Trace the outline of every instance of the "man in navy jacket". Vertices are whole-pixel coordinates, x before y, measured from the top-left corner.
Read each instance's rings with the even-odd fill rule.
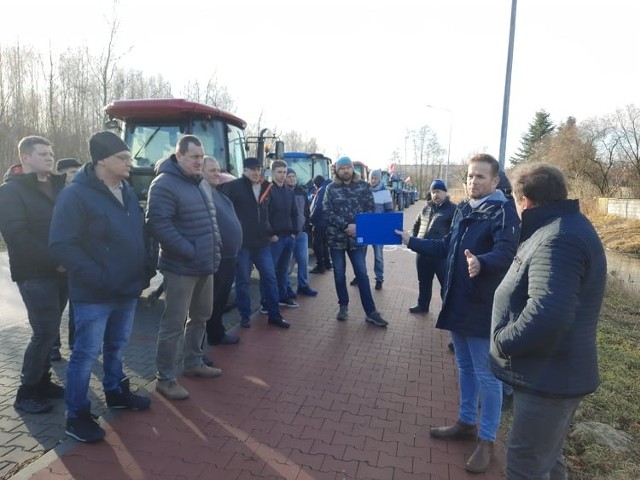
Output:
[[[54,212],[49,240],[50,248],[68,272],[70,299],[74,307],[75,335],[73,351],[67,369],[67,379],[65,396],[67,411],[66,434],[80,441],[93,442],[103,439],[105,433],[92,413],[88,392],[91,370],[101,351],[103,355],[103,384],[107,406],[118,409],[145,410],[150,406],[150,399],[132,393],[129,389],[129,380],[123,372],[122,358],[131,334],[138,297],[156,270],[148,264],[149,252],[144,230],[143,216],[136,195],[126,181],[131,165],[131,154],[127,145],[112,132],[104,131],[92,136],[89,143],[92,162],[86,165],[76,174],[72,183],[60,193]]]
[[[264,305],[268,314],[268,323],[281,328],[289,328],[290,324],[281,316],[279,304],[279,295],[273,259],[270,247],[270,241],[273,230],[269,222],[269,212],[270,192],[273,184],[266,182],[262,176],[262,165],[259,159],[251,156],[243,160],[243,176],[222,185],[221,190],[232,202],[242,226],[242,247],[238,253],[236,268],[236,299],[241,318],[241,327],[250,329],[252,312],[249,291],[249,285],[252,263],[256,266],[260,276],[260,288]]]
[[[484,472],[490,464],[501,416],[502,385],[489,368],[489,342],[493,294],[513,260],[519,235],[519,220],[514,206],[497,187],[499,182],[499,164],[491,155],[479,154],[469,160],[467,179],[468,201],[459,203],[453,219],[451,231],[442,239],[418,239],[403,231],[403,241],[416,253],[438,257],[446,257],[447,265],[443,304],[435,327],[451,331],[459,373],[460,393],[459,418],[452,426],[432,427],[429,434],[434,438],[448,440],[480,439],[476,449],[464,467],[471,472]],[[482,406],[478,423],[479,399]]]
[[[567,200],[567,186],[562,172],[553,166],[541,162],[520,166],[513,175],[513,195],[522,223],[520,243],[515,259],[495,294],[492,319],[491,360],[492,369],[498,378],[513,387],[513,421],[507,456],[507,478],[511,480],[542,478],[566,479],[562,447],[574,413],[583,397],[596,390],[599,383],[596,343],[596,333],[606,280],[606,257],[601,241],[589,220],[580,212],[578,200]]]

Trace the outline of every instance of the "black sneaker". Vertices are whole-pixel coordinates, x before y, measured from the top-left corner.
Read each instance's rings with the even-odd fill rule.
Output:
[[[287,299],[280,300],[279,303],[280,306],[285,306],[289,308],[295,308],[299,307],[299,304],[292,299],[291,298],[287,298]]]
[[[369,313],[366,318],[366,321],[374,325],[381,327],[386,327],[388,324],[388,322],[382,318],[379,312],[375,311]]]
[[[64,387],[55,383],[51,381],[51,373],[49,372],[44,375],[38,386],[38,390],[41,396],[45,398],[54,399],[60,399],[64,398]]]
[[[383,282],[379,280],[376,280],[375,285],[375,290],[381,290],[383,285]]]
[[[128,409],[134,411],[141,411],[149,408],[151,402],[149,398],[137,395],[130,392],[130,383],[127,377],[120,382],[119,390],[105,391],[106,402],[108,407],[116,409]]]
[[[14,408],[25,412],[35,414],[46,413],[52,410],[53,406],[47,399],[41,398],[25,398],[20,400],[16,399],[14,403]]]
[[[309,271],[309,273],[314,274],[321,274],[325,273],[325,268],[324,268],[320,266],[316,265],[314,268]]]
[[[18,390],[14,404],[14,409],[34,414],[46,413],[52,410],[53,406],[48,399],[42,396],[39,389],[39,385],[29,386],[25,385],[21,385]]]
[[[351,286],[355,286],[359,284],[358,283],[357,277],[353,279],[350,283]]]
[[[105,431],[100,427],[98,419],[99,417],[94,415],[89,412],[81,412],[79,417],[67,419],[65,433],[69,436],[81,442],[92,443],[100,441],[105,437]]]

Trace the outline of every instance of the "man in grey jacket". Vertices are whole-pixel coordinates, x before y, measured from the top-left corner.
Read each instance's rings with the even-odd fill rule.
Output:
[[[178,140],[175,152],[158,166],[158,174],[150,186],[147,205],[146,220],[152,234],[160,245],[159,268],[164,277],[165,309],[160,320],[156,363],[157,369],[157,391],[168,399],[179,400],[188,398],[189,392],[177,382],[177,362],[180,355],[180,347],[184,342],[184,376],[215,377],[221,375],[221,370],[204,364],[202,346],[206,324],[212,313],[213,303],[213,275],[220,262],[220,235],[210,186],[202,177],[204,151],[201,141],[193,135],[185,135]]]
[[[513,386],[513,420],[507,455],[507,476],[508,480],[543,479],[561,480],[566,478],[562,447],[575,411],[584,396],[595,391],[599,383],[596,344],[596,333],[606,280],[606,258],[602,244],[590,221],[580,212],[578,200],[567,200],[567,186],[562,171],[550,165],[537,162],[523,165],[513,175],[513,194],[518,213],[522,220],[520,243],[514,261],[495,293],[492,316],[491,367],[496,376],[505,383]]]

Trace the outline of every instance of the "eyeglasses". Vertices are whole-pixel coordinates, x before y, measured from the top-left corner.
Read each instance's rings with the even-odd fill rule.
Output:
[[[133,160],[131,155],[121,154],[117,155],[112,155],[116,158],[117,158],[123,162],[132,162]]]

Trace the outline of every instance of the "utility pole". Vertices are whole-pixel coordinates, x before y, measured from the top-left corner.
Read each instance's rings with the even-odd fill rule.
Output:
[[[516,20],[516,14],[517,0],[512,0],[509,42],[504,95],[501,134],[499,156],[499,165],[501,170],[505,170],[506,139],[507,140],[508,123],[511,81],[511,77],[513,57],[514,43]]]

